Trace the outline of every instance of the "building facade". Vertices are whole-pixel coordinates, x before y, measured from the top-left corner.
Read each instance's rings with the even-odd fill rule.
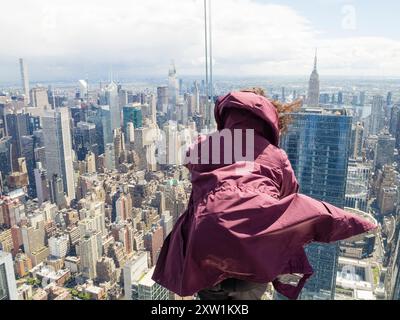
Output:
[[[60,108],[56,110],[48,112],[42,117],[42,123],[45,148],[46,162],[47,176],[51,177],[55,174],[63,180],[64,190],[70,199],[75,199],[75,188],[73,164],[73,159],[70,124],[70,118],[68,108]]]
[[[328,202],[343,209],[345,202],[346,180],[348,164],[352,118],[343,110],[330,111],[319,109],[305,109],[301,112],[292,115],[293,122],[288,131],[282,138],[282,147],[287,153],[297,177],[300,187],[300,192],[316,199]],[[306,247],[306,253],[314,270],[314,274],[307,283],[301,295],[301,299],[333,299],[335,292],[335,284],[337,264],[339,251],[337,243],[329,244],[314,243]]]
[[[320,84],[319,75],[317,69],[317,55],[315,55],[314,66],[314,68],[311,74],[309,82],[308,94],[307,99],[307,103],[308,107],[318,107],[319,105],[320,93]]]
[[[16,283],[14,272],[13,263],[11,254],[6,252],[0,251],[0,300],[17,300],[18,298]]]

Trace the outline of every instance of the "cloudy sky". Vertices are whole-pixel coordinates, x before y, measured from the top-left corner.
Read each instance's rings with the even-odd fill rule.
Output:
[[[179,75],[202,75],[204,67],[203,0],[14,0],[2,3],[0,25],[0,83],[11,83],[19,80],[18,58],[22,57],[28,62],[31,81],[71,80],[87,77],[94,79],[107,78],[110,68],[121,79],[133,79],[137,77],[157,77],[166,75],[171,60],[175,60]],[[225,0],[213,0],[214,56],[215,74],[228,77],[249,76],[306,75],[311,72],[314,50],[318,48],[320,73],[325,75],[362,76],[400,76],[400,33],[397,22],[400,5],[398,0]]]

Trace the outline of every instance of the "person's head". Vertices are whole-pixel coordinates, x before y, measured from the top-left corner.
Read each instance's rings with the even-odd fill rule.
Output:
[[[291,121],[291,117],[290,117],[289,113],[295,112],[300,109],[303,103],[302,99],[299,99],[291,103],[286,104],[276,100],[270,100],[271,104],[275,107],[278,113],[279,117],[279,128],[281,134],[286,132]],[[243,89],[239,91],[244,92],[249,92],[265,97],[267,97],[265,92],[263,88],[257,87],[252,87],[254,88]]]
[[[219,97],[216,102],[214,113],[218,131],[225,129],[253,129],[259,135],[261,135],[274,145],[279,146],[280,135],[286,131],[290,122],[290,113],[295,111],[301,107],[303,101],[299,100],[289,104],[284,104],[277,101],[271,101],[267,98],[263,89],[259,88],[250,88],[235,92],[231,92],[224,96]]]

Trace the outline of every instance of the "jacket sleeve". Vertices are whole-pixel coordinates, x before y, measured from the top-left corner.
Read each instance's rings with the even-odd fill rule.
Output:
[[[299,192],[299,186],[293,169],[286,153],[284,150],[281,150],[282,158],[282,166],[281,164],[282,172],[282,180],[280,193],[280,197],[283,198]]]

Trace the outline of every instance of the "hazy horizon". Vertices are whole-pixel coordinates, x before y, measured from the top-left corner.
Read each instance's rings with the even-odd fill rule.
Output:
[[[214,75],[214,82],[223,81],[244,81],[259,80],[266,81],[270,80],[291,81],[304,81],[305,86],[308,81],[309,75],[305,74],[306,75],[277,75],[255,76],[230,76]],[[92,79],[83,76],[81,77],[66,79],[39,79],[41,80],[30,79],[30,84],[33,86],[47,86],[52,85],[56,86],[61,85],[77,85],[78,80],[88,80],[88,83],[96,86],[102,83],[107,83],[110,79],[105,77],[104,78]],[[400,81],[400,76],[382,76],[332,75],[321,75],[321,82],[346,80],[365,81],[371,82],[380,81]],[[167,76],[140,76],[129,78],[119,78],[114,76],[114,80],[118,83],[125,84],[131,84],[145,82],[150,84],[159,83],[165,85]],[[21,87],[21,81],[19,80],[12,82],[0,82],[0,89],[15,88]],[[185,81],[202,81],[204,77],[203,75],[183,75],[178,76]]]

